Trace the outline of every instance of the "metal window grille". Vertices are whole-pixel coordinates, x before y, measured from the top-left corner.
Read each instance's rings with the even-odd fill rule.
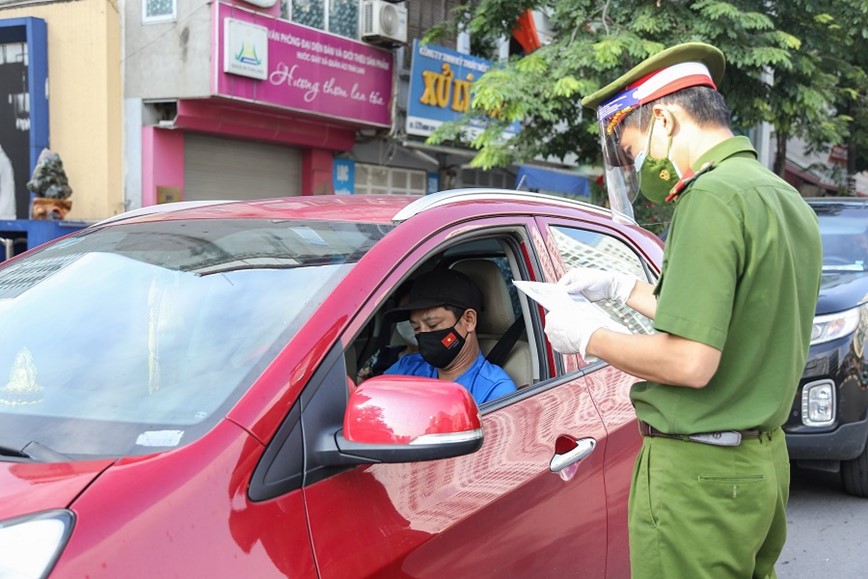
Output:
[[[174,20],[176,16],[176,0],[144,0],[143,9],[143,21],[157,21]]]

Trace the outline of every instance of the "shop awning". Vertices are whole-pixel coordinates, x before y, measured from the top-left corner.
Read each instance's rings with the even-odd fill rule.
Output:
[[[590,197],[590,184],[589,179],[572,171],[524,165],[519,168],[516,178],[516,188],[519,189],[586,197]]]

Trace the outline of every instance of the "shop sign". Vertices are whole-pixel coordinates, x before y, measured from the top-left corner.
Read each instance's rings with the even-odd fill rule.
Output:
[[[265,29],[267,41],[262,55],[267,55],[264,76],[253,78],[221,69],[213,71],[212,91],[214,95],[370,126],[390,127],[392,122],[391,107],[393,91],[394,55],[388,50],[216,1],[213,6],[217,37],[214,44],[215,62],[222,62],[232,38],[227,33],[229,28],[224,23],[227,19],[250,24]]]
[[[443,123],[459,119],[462,115],[470,110],[472,84],[492,66],[490,61],[432,44],[421,44],[418,40],[414,40],[408,104],[407,109],[406,133],[412,135],[429,136]],[[469,136],[474,136],[484,130],[484,124],[479,122],[468,129]],[[505,137],[513,136],[521,127],[517,122],[506,132]]]
[[[263,26],[254,25],[234,18],[225,18],[224,23],[224,72],[262,80],[266,79],[268,75],[268,29]]]
[[[334,159],[333,164],[333,186],[335,194],[344,195],[349,195],[354,194],[355,174],[355,162],[350,159]]]

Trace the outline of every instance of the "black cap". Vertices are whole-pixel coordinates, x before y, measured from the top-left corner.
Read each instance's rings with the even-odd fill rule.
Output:
[[[465,309],[472,309],[479,313],[482,308],[482,293],[478,286],[467,276],[457,271],[449,269],[438,269],[421,275],[413,280],[413,284],[410,290],[407,303],[402,306],[386,312],[385,316],[386,322],[396,322],[409,319],[410,313],[415,310],[426,309],[447,305]]]

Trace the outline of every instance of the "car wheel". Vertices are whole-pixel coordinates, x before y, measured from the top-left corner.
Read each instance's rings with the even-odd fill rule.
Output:
[[[867,443],[861,454],[854,459],[841,462],[841,474],[844,490],[849,494],[861,497],[868,497],[868,445]]]

